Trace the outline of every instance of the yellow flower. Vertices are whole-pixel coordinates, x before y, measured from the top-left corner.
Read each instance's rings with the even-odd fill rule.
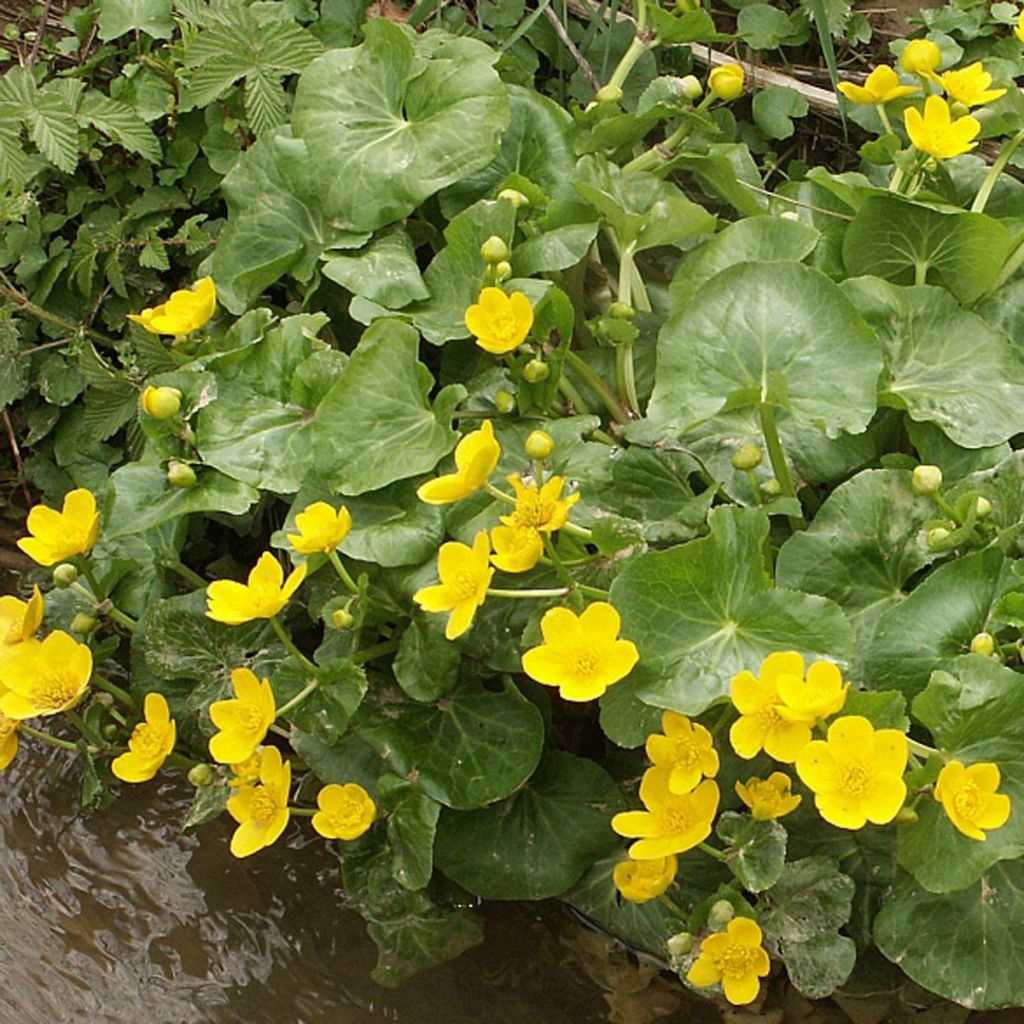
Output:
[[[230,765],[233,774],[229,781],[229,786],[236,787],[253,784],[258,780],[262,761],[262,747],[257,747],[253,754],[244,760]]]
[[[523,292],[515,292],[509,297],[502,289],[495,287],[485,287],[481,292],[477,303],[467,309],[465,315],[466,328],[475,336],[477,344],[487,352],[498,355],[513,351],[525,340],[533,323],[534,315],[532,304]]]
[[[942,76],[942,84],[950,97],[968,107],[986,104],[999,98],[1007,92],[1006,88],[988,89],[992,82],[992,75],[984,71],[982,63],[979,61],[960,69],[947,71]]]
[[[791,779],[783,772],[773,772],[765,781],[753,776],[744,784],[738,781],[735,784],[736,793],[751,811],[752,817],[756,820],[769,820],[782,817],[790,813],[801,803],[802,797],[791,793]]]
[[[698,723],[692,723],[687,717],[667,709],[662,716],[662,727],[664,734],[657,733],[649,735],[646,744],[646,752],[653,765],[670,768],[669,787],[672,792],[678,794],[686,793],[695,788],[703,776],[712,777],[717,774],[719,767],[719,757],[712,744],[712,737],[709,731]]]
[[[777,713],[788,722],[815,724],[842,710],[850,684],[843,684],[841,672],[835,664],[822,660],[811,663],[805,679],[803,673],[803,661],[793,652],[793,666],[799,658],[800,672],[781,671],[775,681],[781,703]]]
[[[943,767],[935,784],[934,796],[942,805],[951,822],[961,833],[975,840],[984,841],[988,838],[983,830],[1000,828],[1009,819],[1011,802],[1008,796],[996,792],[1000,784],[1000,770],[993,762],[982,762],[965,767],[960,761],[952,760]]]
[[[38,586],[34,586],[32,596],[27,603],[9,595],[0,596],[0,667],[13,656],[26,652],[32,647],[37,647],[39,642],[33,638],[41,623],[44,612],[44,601]]]
[[[238,858],[246,857],[270,845],[277,840],[286,827],[290,814],[288,803],[291,778],[290,762],[282,762],[280,751],[275,747],[269,745],[263,753],[258,784],[244,786],[227,801],[228,812],[238,824],[230,844],[231,853]]]
[[[353,840],[364,834],[371,826],[376,816],[376,805],[364,788],[356,783],[330,784],[320,790],[317,797],[318,811],[312,818],[313,828],[321,835],[329,839]]]
[[[495,440],[491,421],[484,420],[479,430],[470,433],[461,439],[455,450],[456,472],[428,481],[419,487],[417,494],[420,500],[430,504],[449,504],[460,500],[476,492],[486,481],[497,465],[501,452],[500,444]]]
[[[1021,42],[1024,43],[1024,10],[1022,10],[1019,16],[1017,25],[1014,29],[1014,33]]]
[[[345,505],[336,510],[328,503],[320,501],[310,505],[295,516],[295,524],[298,534],[288,534],[287,538],[294,550],[302,554],[328,553],[338,547],[349,533],[352,525],[351,516]]]
[[[77,642],[64,631],[53,632],[37,645],[33,645],[5,663],[2,669],[2,680],[8,689],[0,698],[0,710],[7,718],[19,720],[56,714],[72,708],[85,693],[92,673],[92,654],[88,646]]]
[[[640,785],[640,798],[646,810],[623,812],[615,815],[611,823],[613,830],[620,835],[639,839],[629,847],[629,857],[640,860],[654,859],[688,851],[703,842],[710,834],[719,801],[719,788],[713,780],[704,780],[690,793],[676,794],[669,789],[670,768],[655,767],[647,770]]]
[[[264,552],[250,573],[246,584],[228,580],[214,581],[207,586],[208,611],[207,616],[216,621],[231,625],[238,625],[254,619],[274,617],[283,608],[305,578],[307,567],[305,563],[298,565],[285,580],[282,566],[270,552]]]
[[[783,702],[777,686],[781,678],[786,675],[802,681],[804,670],[803,658],[797,652],[777,652],[768,656],[762,663],[758,677],[745,670],[732,677],[731,698],[741,717],[731,726],[730,740],[734,749],[739,756],[746,759],[752,758],[763,749],[776,760],[788,763],[795,761],[800,749],[810,741],[813,716],[800,721],[797,709],[787,708],[787,718],[782,715]]]
[[[745,80],[745,72],[740,65],[733,63],[727,63],[711,70],[708,80],[708,86],[711,92],[720,99],[727,101],[735,100],[742,94]]]
[[[867,823],[884,824],[894,819],[906,798],[906,786],[902,777],[907,762],[908,750],[905,734],[895,729],[876,730],[865,717],[847,715],[836,720],[829,727],[827,741],[815,740],[805,746],[797,758],[796,767],[799,778],[815,793],[815,804],[824,819],[839,828],[858,829]]]
[[[911,141],[918,150],[939,159],[947,159],[970,151],[978,144],[972,141],[982,128],[980,122],[968,114],[953,121],[949,106],[943,98],[934,95],[927,98],[923,117],[915,107],[909,107],[904,113],[905,126]]]
[[[935,72],[942,60],[941,51],[935,43],[925,39],[917,39],[908,43],[900,57],[901,68],[906,72],[920,75],[929,79],[938,85],[942,85],[941,80]]]
[[[762,931],[757,923],[746,917],[736,917],[729,921],[726,931],[709,935],[702,941],[698,957],[688,972],[686,980],[699,988],[721,983],[726,999],[733,1005],[746,1005],[755,1000],[760,988],[760,978],[769,975],[770,960],[762,945]]]
[[[216,289],[212,278],[206,277],[197,282],[192,290],[176,290],[167,301],[155,307],[143,309],[142,314],[129,314],[128,318],[139,324],[150,333],[183,336],[202,327],[211,319],[216,309]]]
[[[94,495],[87,489],[79,488],[69,492],[64,499],[61,513],[40,504],[33,507],[27,517],[27,528],[32,536],[18,540],[18,547],[40,565],[49,566],[78,554],[87,554],[95,544],[99,533],[99,516]]]
[[[889,66],[884,65],[874,68],[862,86],[847,82],[838,83],[838,89],[848,100],[860,104],[884,104],[896,99],[919,92],[920,86],[901,85],[897,73]]]
[[[276,717],[276,706],[273,691],[268,679],[259,680],[250,669],[243,667],[232,671],[231,677],[235,698],[213,702],[209,709],[210,718],[219,731],[209,741],[210,754],[216,762],[239,767],[254,755]]]
[[[627,676],[639,658],[636,646],[630,641],[618,638],[621,621],[618,613],[610,603],[599,601],[589,605],[579,617],[567,608],[557,607],[547,611],[540,622],[544,643],[527,651],[522,655],[522,666],[526,674],[541,684],[558,687],[562,699],[577,702],[592,700],[603,695],[607,688]]]
[[[111,770],[118,779],[130,783],[140,783],[152,779],[174,747],[176,739],[176,724],[170,717],[167,701],[161,693],[151,692],[146,695],[144,702],[144,721],[136,725],[128,741],[128,751],[113,760]]]
[[[481,531],[476,534],[472,548],[458,542],[447,542],[440,547],[438,558],[438,572],[440,584],[420,589],[412,597],[426,612],[451,612],[446,625],[445,636],[450,640],[456,639],[469,629],[477,608],[484,602],[494,571],[490,564],[490,545],[487,531]]]
[[[633,903],[644,903],[656,898],[666,891],[675,878],[678,868],[677,857],[673,854],[660,858],[644,860],[630,859],[617,864],[613,870],[613,881],[622,898]]]
[[[538,489],[537,484],[524,485],[519,474],[512,474],[507,478],[516,492],[516,507],[510,515],[500,517],[502,522],[509,526],[527,527],[543,532],[554,532],[563,527],[568,520],[571,508],[579,499],[579,491],[563,499],[561,495],[565,482],[563,477],[553,476]]]
[[[159,387],[147,386],[143,391],[140,397],[140,406],[147,415],[158,420],[166,420],[176,415],[179,411],[182,394],[179,389],[165,386]]]
[[[6,769],[17,755],[19,744],[17,732],[20,723],[1,714],[0,715],[0,771]]]
[[[511,573],[525,572],[535,567],[543,553],[543,542],[538,531],[530,527],[502,525],[491,530],[491,540],[494,550],[491,560],[493,565],[500,570]]]

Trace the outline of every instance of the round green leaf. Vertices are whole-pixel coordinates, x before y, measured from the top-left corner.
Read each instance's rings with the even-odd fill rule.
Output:
[[[690,303],[666,323],[659,338],[657,378],[647,417],[663,431],[680,431],[713,415],[724,407],[737,408],[766,402],[788,411],[798,423],[822,428],[832,438],[843,430],[856,434],[866,428],[876,408],[876,384],[882,364],[877,342],[850,302],[824,274],[798,263],[744,263],[724,271],[708,281]]]
[[[437,191],[487,165],[497,153],[500,136],[510,121],[506,90],[492,66],[499,55],[479,41],[434,31],[421,36],[387,19],[377,17],[364,25],[364,43],[356,48],[333,50],[314,61],[299,79],[293,111],[293,131],[308,149],[308,171],[315,181],[323,213],[350,229],[372,230],[406,216]]]
[[[594,762],[559,751],[548,751],[530,781],[506,802],[477,811],[461,813],[444,812],[438,830],[435,857],[438,867],[451,879],[484,899],[541,899],[559,895],[571,887],[595,860],[620,843],[610,827],[610,816],[624,806],[621,796],[612,778]]]

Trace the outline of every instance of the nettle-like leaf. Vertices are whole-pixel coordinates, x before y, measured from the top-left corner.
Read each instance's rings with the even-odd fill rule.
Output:
[[[172,16],[173,0],[98,0],[98,32],[100,39],[106,41],[116,39],[130,32],[141,31],[154,38],[168,38],[174,32],[175,24]]]
[[[245,81],[244,100],[247,117],[252,128],[258,135],[277,127],[285,120],[285,97],[282,83],[286,76],[301,73],[323,52],[323,45],[311,32],[292,21],[262,18],[249,8],[238,7],[220,14],[217,23],[201,30],[185,46],[184,63],[190,70],[188,82],[190,96],[196,106],[206,106],[221,97],[240,79]]]
[[[0,80],[0,113],[4,120],[21,120],[38,151],[61,171],[72,172],[78,163],[78,123],[71,107],[58,89],[51,87],[38,88],[31,73],[26,67],[14,66]],[[10,156],[11,139],[4,139],[5,163],[16,178],[19,165],[16,157]]]

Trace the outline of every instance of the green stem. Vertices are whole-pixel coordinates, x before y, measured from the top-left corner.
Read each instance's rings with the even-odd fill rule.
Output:
[[[278,637],[289,652],[309,671],[315,674],[317,670],[316,664],[312,661],[297,648],[292,639],[279,621],[276,616],[272,616],[269,621]]]
[[[574,352],[570,350],[566,353],[566,360],[585,382],[598,396],[610,414],[619,423],[626,426],[631,420],[629,413],[600,376],[583,360]]]
[[[913,753],[927,759],[934,756],[941,757],[941,753],[936,749],[913,739],[908,736],[907,741],[908,749]]]
[[[788,497],[796,497],[796,491],[787,460],[780,440],[772,406],[766,402],[761,402],[758,407],[760,422],[767,449],[774,473],[780,484],[781,493]],[[788,519],[793,530],[805,528],[806,524],[801,516],[792,516]]]
[[[129,692],[98,673],[94,672],[91,679],[92,684],[99,689],[108,693],[121,703],[128,707],[133,709],[137,706],[134,698]]]
[[[545,532],[541,534],[542,539],[545,550],[559,578],[565,583],[567,587],[572,588],[576,587],[576,582],[571,574],[562,561],[555,548],[550,534]]]
[[[74,742],[62,739],[40,730],[34,728],[23,723],[19,723],[18,731],[27,736],[38,739],[58,747],[75,752],[79,751],[79,746]]]
[[[915,277],[914,284],[918,286],[922,286],[926,284],[929,265],[927,261],[922,260],[915,263]]]
[[[311,817],[318,813],[317,809],[310,808],[290,807],[288,809],[291,815],[295,817]]]
[[[514,590],[497,588],[488,588],[486,594],[491,597],[514,598],[545,598],[566,596],[569,592],[569,587],[562,588]]]
[[[286,714],[301,703],[317,689],[320,684],[320,679],[314,676],[308,684],[294,697],[277,710],[275,718],[281,718]]]
[[[963,525],[955,510],[948,500],[939,493],[934,493],[932,497],[938,507],[950,520],[959,525]]]
[[[398,650],[400,643],[400,639],[394,638],[379,643],[363,649],[355,653],[351,659],[354,664],[362,664],[381,656]]]
[[[565,397],[572,405],[579,415],[591,415],[591,410],[578,391],[564,375],[560,376],[558,385],[559,389]]]
[[[639,417],[640,405],[636,388],[633,351],[633,342],[629,341],[619,347],[617,354],[617,367],[622,366],[619,371],[626,404],[631,411]]]
[[[719,861],[724,862],[727,858],[725,853],[705,842],[698,843],[698,849]]]
[[[209,582],[181,561],[168,564],[168,568],[176,572],[185,579],[198,587],[205,589]]]
[[[897,165],[895,168],[888,187],[889,192],[899,193],[906,173],[902,167]]]
[[[592,542],[593,538],[592,530],[567,521],[560,529],[568,534],[579,538],[587,542]]]
[[[350,592],[357,595],[360,593],[359,587],[341,561],[336,549],[332,549],[328,554],[328,558],[343,583]]]
[[[107,595],[105,590],[101,587],[94,573],[85,556],[80,556],[78,560],[82,573],[85,577],[93,593],[95,602],[99,603],[106,599]]]
[[[1000,175],[1011,157],[1024,140],[1024,129],[1005,142],[996,160],[990,169],[970,209],[974,212],[983,212]]]
[[[575,589],[585,595],[595,597],[607,601],[610,596],[610,592],[608,590],[579,583],[576,582]]]
[[[875,105],[886,134],[890,135],[895,134],[883,104],[880,103]]]
[[[19,291],[4,273],[0,270],[0,295],[7,297],[18,310],[40,321],[57,327],[71,335],[83,335],[102,347],[114,349],[118,343],[112,338],[102,333],[56,316],[30,300]]]
[[[75,711],[71,709],[67,709],[64,713],[68,720],[72,722],[89,744],[101,748],[103,744],[102,738],[93,732],[86,724],[83,718]]]
[[[639,59],[651,48],[651,44],[643,34],[643,26],[638,16],[635,35],[609,80],[607,86],[613,88],[622,88],[631,71]],[[645,7],[642,1],[639,9],[645,16]]]
[[[666,893],[661,893],[658,898],[666,907],[684,921],[688,920],[689,915],[678,906]]]
[[[759,484],[756,475],[752,469],[747,469],[746,475],[754,497],[755,504],[760,505],[763,499]]]
[[[112,605],[103,612],[107,616],[126,628],[130,631],[134,631],[137,624],[136,620],[119,609],[116,606]]]
[[[516,498],[500,490],[492,485],[489,481],[485,481],[481,487],[487,494],[507,504],[516,505]]]

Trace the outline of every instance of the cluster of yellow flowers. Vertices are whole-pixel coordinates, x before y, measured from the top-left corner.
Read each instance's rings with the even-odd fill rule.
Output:
[[[985,71],[980,61],[959,69],[945,71],[941,76],[937,72],[942,60],[940,48],[928,39],[910,41],[900,56],[901,69],[918,80],[916,84],[902,84],[895,70],[887,66],[875,67],[862,86],[846,82],[840,83],[837,88],[851,102],[877,106],[888,129],[888,120],[883,107],[891,101],[930,90],[933,86],[945,92],[952,104],[938,94],[927,94],[922,112],[912,105],[904,111],[904,122],[909,138],[916,149],[937,159],[947,159],[967,152],[976,146],[975,138],[981,131],[981,123],[967,112],[971,108],[992,102],[1007,93],[1005,88],[991,89],[992,75]]]

